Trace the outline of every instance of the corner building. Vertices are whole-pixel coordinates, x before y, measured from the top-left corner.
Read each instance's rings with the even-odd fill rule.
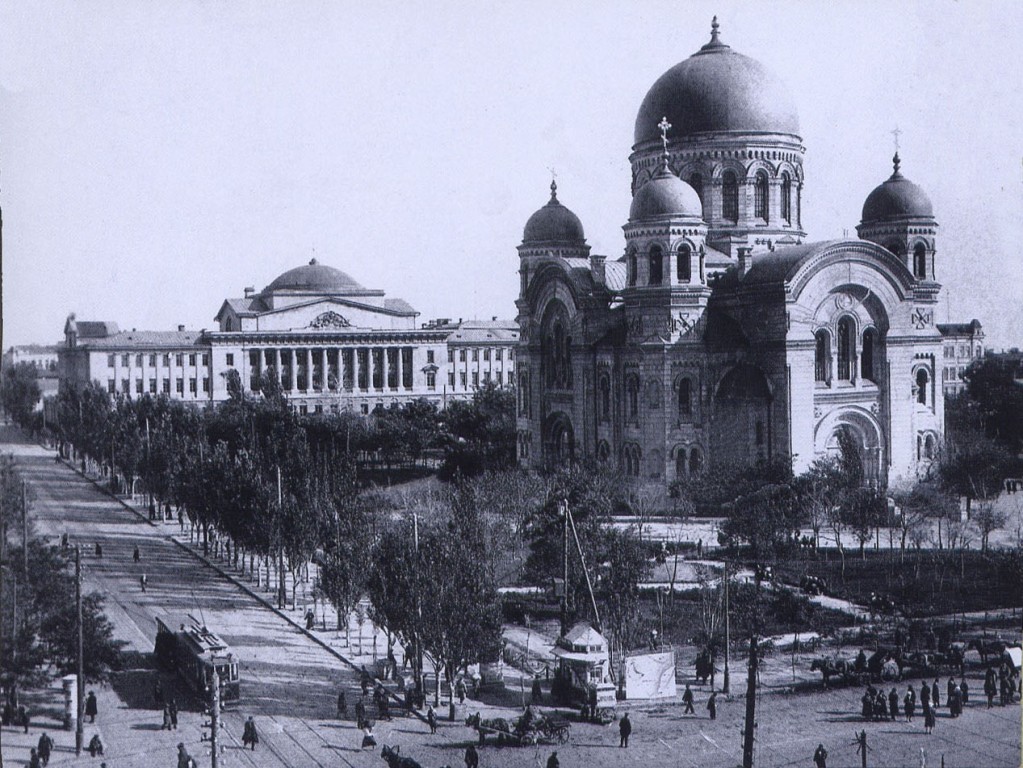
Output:
[[[518,456],[521,464],[540,464],[587,456],[619,467],[628,477],[663,483],[718,466],[790,455],[798,472],[820,456],[837,453],[839,432],[848,431],[860,448],[866,478],[872,485],[919,473],[935,455],[942,438],[943,396],[935,371],[943,346],[934,316],[940,287],[934,277],[938,225],[926,193],[902,175],[897,154],[892,175],[866,196],[856,239],[807,242],[801,223],[804,152],[796,109],[783,83],[761,65],[722,42],[715,19],[709,43],[656,80],[639,107],[631,160],[633,199],[624,231],[624,254],[615,260],[591,253],[579,218],[563,205],[553,184],[549,202],[528,219],[519,249]]]

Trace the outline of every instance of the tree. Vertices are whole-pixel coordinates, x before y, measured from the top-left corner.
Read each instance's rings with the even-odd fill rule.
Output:
[[[865,559],[865,545],[871,539],[874,528],[884,523],[887,518],[887,506],[886,497],[873,489],[861,487],[851,490],[844,494],[841,506],[842,523],[851,529],[859,545],[861,559]]]
[[[797,498],[791,483],[778,483],[765,485],[736,499],[730,508],[728,516],[720,529],[729,540],[749,543],[754,555],[759,556],[766,554],[775,546],[784,542],[797,526]]]
[[[986,435],[978,427],[964,426],[946,436],[946,446],[939,465],[939,475],[943,484],[949,491],[965,498],[967,518],[972,517],[972,502],[976,500],[987,501],[995,498],[1000,493],[1005,477],[1013,475],[1019,465],[1019,461],[1003,443]]]
[[[928,480],[913,482],[898,480],[889,485],[888,493],[898,506],[898,513],[895,520],[900,530],[900,541],[901,557],[904,562],[907,539],[918,548],[927,539],[929,524],[932,519],[938,519],[939,529],[942,520],[946,520],[953,514],[958,514],[958,506],[953,498],[936,482]]]
[[[41,393],[37,378],[37,370],[33,364],[26,362],[20,362],[12,366],[5,367],[0,382],[0,401],[7,412],[19,426],[27,427],[31,425],[33,412],[40,399]]]
[[[515,395],[513,390],[499,387],[494,382],[487,382],[476,390],[471,401],[456,401],[450,404],[444,413],[444,420],[447,432],[445,457],[438,474],[442,479],[451,480],[457,473],[469,478],[489,469],[506,469],[515,463]]]
[[[795,480],[794,487],[801,516],[809,524],[814,536],[814,549],[819,548],[821,530],[829,521],[830,513],[838,504],[842,494],[849,486],[852,481],[844,470],[846,466],[839,457],[824,457],[815,460],[807,470]]]
[[[977,405],[981,425],[986,435],[1001,444],[1014,454],[1018,454],[1023,448],[1023,387],[1019,386],[1020,366],[1018,358],[998,354],[986,356],[973,363],[964,374],[967,396]]]
[[[647,573],[647,557],[641,542],[628,532],[609,530],[605,545],[607,552],[599,570],[598,593],[604,615],[603,628],[609,632],[612,644],[622,652],[636,646],[639,640],[639,584]]]

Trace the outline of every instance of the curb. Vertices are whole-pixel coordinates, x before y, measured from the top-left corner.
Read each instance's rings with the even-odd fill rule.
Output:
[[[173,534],[163,534],[165,538],[211,568],[303,634],[354,671],[362,673],[363,669],[350,660],[269,601],[235,576],[225,570],[189,545],[176,539]],[[84,473],[69,460],[59,457],[60,461],[105,494],[153,528],[157,528],[156,522],[150,519],[135,507],[106,488],[97,480]],[[373,683],[382,687],[389,697],[404,708],[404,702],[375,677],[371,676]],[[426,724],[426,717],[414,709],[408,712]]]

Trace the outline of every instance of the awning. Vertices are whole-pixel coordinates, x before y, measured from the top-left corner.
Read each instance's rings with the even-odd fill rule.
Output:
[[[552,655],[556,657],[571,661],[584,662],[595,664],[607,661],[607,654],[597,653],[581,653],[569,651],[559,647],[554,647],[551,651]]]

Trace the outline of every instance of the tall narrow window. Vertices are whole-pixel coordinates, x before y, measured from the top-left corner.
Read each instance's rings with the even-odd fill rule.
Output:
[[[678,414],[680,419],[686,419],[692,414],[691,393],[691,381],[687,378],[683,378],[679,381],[678,390]]]
[[[634,376],[630,376],[626,384],[627,393],[628,415],[631,420],[636,420],[638,417],[638,406],[639,384],[638,379]]]
[[[815,382],[827,382],[829,378],[830,354],[830,340],[828,332],[823,329],[819,329],[815,334]]]
[[[874,366],[874,352],[876,333],[873,329],[866,329],[863,334],[860,360],[861,364],[861,378],[865,380],[875,381]]]
[[[678,282],[690,282],[692,275],[691,263],[692,251],[688,245],[684,244],[678,247],[677,256],[677,278]]]
[[[649,256],[649,274],[648,285],[660,285],[663,280],[663,253],[660,247],[654,246],[650,249]]]
[[[703,198],[703,182],[701,174],[695,173],[689,177],[689,183],[697,193],[700,198],[702,204]]]
[[[722,210],[723,218],[728,221],[734,223],[738,222],[738,185],[736,175],[731,171],[727,171],[723,174],[722,181]]]
[[[781,189],[781,216],[785,222],[791,224],[791,178],[787,172],[782,174]]]
[[[853,326],[852,321],[848,318],[843,318],[839,320],[837,331],[838,375],[839,380],[852,380],[852,375],[853,333]]]
[[[684,449],[678,447],[676,457],[676,478],[680,479],[686,476],[687,457]]]
[[[758,171],[755,177],[754,196],[754,216],[767,222],[768,218],[768,188],[769,184],[767,174],[763,171]]]
[[[927,392],[929,381],[929,376],[927,370],[921,367],[916,374],[916,385],[917,389],[916,398],[917,402],[921,404],[926,405],[928,401],[927,398]]]
[[[628,286],[635,286],[637,281],[637,257],[635,251],[629,251],[627,267],[628,275]]]
[[[606,376],[602,376],[599,383],[601,410],[601,417],[603,421],[610,421],[610,379]]]
[[[923,243],[917,243],[914,249],[914,276],[918,279],[926,279],[927,275],[926,249]]]

